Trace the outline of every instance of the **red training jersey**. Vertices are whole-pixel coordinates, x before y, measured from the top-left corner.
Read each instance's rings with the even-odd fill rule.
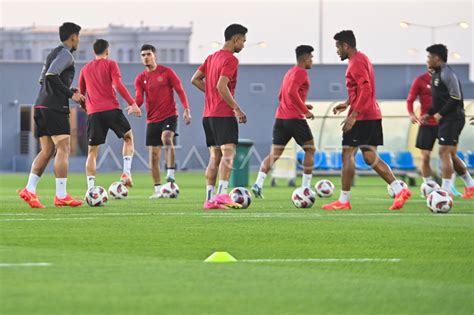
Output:
[[[234,117],[235,114],[232,108],[226,103],[217,90],[217,84],[220,77],[223,76],[229,78],[228,88],[229,88],[231,94],[234,95],[237,81],[237,74],[239,61],[230,51],[222,49],[207,57],[204,63],[200,66],[198,70],[205,74],[205,104],[203,117]]]
[[[134,100],[122,82],[121,75],[117,62],[107,59],[96,59],[86,64],[82,69],[80,73],[79,83],[81,95],[82,94],[86,96],[86,101],[85,106],[88,115],[95,113],[116,109],[120,109],[120,105],[117,99],[115,87],[121,96],[126,100],[129,105],[133,104]]]
[[[348,92],[350,106],[349,115],[354,111],[358,112],[356,120],[377,120],[382,119],[380,108],[376,100],[375,81],[373,67],[370,61],[366,55],[360,52],[356,52],[349,60],[348,66],[346,72],[346,84]]]
[[[420,116],[426,114],[432,106],[431,80],[431,75],[427,72],[426,73],[417,77],[413,82],[411,86],[407,100],[407,109],[410,114],[414,112],[414,102],[418,97],[421,105],[420,112]],[[438,125],[437,121],[431,116],[427,119],[426,125]]]
[[[160,122],[170,117],[178,115],[177,107],[174,98],[174,91],[176,91],[181,101],[183,108],[189,108],[188,101],[181,82],[175,72],[170,68],[161,65],[157,65],[156,69],[151,71],[145,70],[136,77],[135,82],[136,96],[135,101],[139,107],[142,105],[144,100],[144,94],[146,97],[147,123],[153,123]]]
[[[308,110],[305,103],[310,84],[308,75],[306,70],[298,66],[293,66],[285,75],[279,93],[279,105],[275,117],[279,119],[304,119]]]

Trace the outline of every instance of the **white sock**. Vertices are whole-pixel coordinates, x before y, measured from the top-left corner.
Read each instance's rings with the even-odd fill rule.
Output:
[[[256,182],[254,183],[260,188],[262,188],[264,183],[264,181],[267,175],[266,173],[259,171]]]
[[[123,172],[129,174],[131,174],[131,170],[132,160],[133,156],[124,156],[123,159]]]
[[[30,192],[34,194],[36,194],[36,191],[37,185],[41,177],[33,173],[30,173],[26,187],[26,189]]]
[[[227,194],[228,186],[229,182],[227,181],[225,181],[219,180],[218,188],[218,192],[219,196],[221,194]]]
[[[398,180],[393,181],[390,185],[390,186],[395,195],[398,195],[399,192],[403,190],[403,187]]]
[[[155,193],[159,193],[162,185],[160,184],[156,184],[154,185]]]
[[[452,183],[451,179],[447,179],[443,178],[442,181],[442,186],[441,188],[446,191],[449,192],[451,191],[451,187]]]
[[[95,176],[87,176],[87,186],[88,188],[87,187],[88,190],[95,186]]]
[[[344,202],[344,203],[348,202],[350,198],[350,193],[352,192],[348,191],[342,191],[341,189],[339,200],[340,202]]]
[[[215,189],[214,185],[207,185],[206,188],[206,200],[209,201],[213,199],[214,195],[214,189]]]
[[[312,174],[303,174],[302,177],[302,187],[306,188],[310,188],[311,184]]]
[[[167,177],[175,178],[175,169],[173,168],[168,168],[167,171]]]
[[[427,182],[433,181],[433,180],[432,176],[427,176],[429,177],[424,177],[422,178],[424,183],[428,183]]]
[[[56,178],[56,197],[60,198],[61,199],[65,197],[66,197],[67,193],[66,194],[67,178]]]
[[[473,187],[474,185],[474,181],[469,173],[470,172],[466,172],[465,174],[460,176],[464,182],[466,187]]]

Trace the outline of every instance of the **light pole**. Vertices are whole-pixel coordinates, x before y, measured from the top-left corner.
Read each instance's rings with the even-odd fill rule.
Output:
[[[417,27],[420,28],[429,29],[431,33],[431,43],[435,45],[435,33],[437,29],[445,28],[455,26],[465,29],[469,28],[469,24],[467,22],[463,21],[453,23],[438,25],[429,25],[413,23],[406,21],[402,21],[398,24],[403,28]]]

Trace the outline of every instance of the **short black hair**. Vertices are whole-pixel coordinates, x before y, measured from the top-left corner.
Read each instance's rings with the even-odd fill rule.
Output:
[[[94,51],[96,55],[100,55],[104,53],[105,51],[109,46],[109,44],[107,40],[103,39],[98,39],[94,42],[93,47]]]
[[[356,39],[354,34],[352,30],[344,30],[339,32],[334,35],[333,39],[342,43],[346,43],[353,48],[357,47],[356,46]]]
[[[82,28],[78,25],[74,23],[70,22],[64,22],[59,28],[59,34],[61,42],[63,42],[69,39],[71,35],[77,34],[78,36],[81,29]]]
[[[447,62],[448,56],[448,50],[446,46],[442,44],[435,44],[430,46],[425,50],[428,52],[433,55],[437,55],[439,58],[445,62]]]
[[[231,24],[226,28],[224,33],[225,39],[225,41],[227,41],[231,40],[234,35],[246,35],[246,34],[248,30],[247,28],[239,24]]]
[[[297,59],[299,59],[306,54],[311,54],[314,50],[314,48],[312,46],[308,45],[301,45],[297,47],[296,48],[295,50]]]
[[[152,45],[148,44],[144,44],[144,46],[143,44],[140,51],[149,50],[150,50],[154,53],[156,52],[156,48]]]

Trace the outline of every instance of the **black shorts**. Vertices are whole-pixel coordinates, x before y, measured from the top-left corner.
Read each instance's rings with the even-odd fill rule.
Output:
[[[34,119],[36,127],[36,137],[63,135],[70,135],[70,127],[69,114],[45,108],[34,108]]]
[[[438,135],[438,143],[441,145],[450,145],[454,146],[458,144],[460,134],[465,124],[465,119],[455,120],[450,120],[446,121],[442,119],[439,124]]]
[[[118,138],[122,138],[131,128],[130,124],[124,115],[121,109],[115,109],[106,111],[99,112],[88,115],[87,124],[87,128],[88,144],[93,146],[98,145],[105,143],[106,137],[109,129],[112,129]]]
[[[162,138],[162,132],[166,130],[172,131],[175,134],[177,127],[178,116],[173,116],[165,119],[159,122],[155,123],[148,123],[146,133],[146,146],[163,146]]]
[[[354,147],[365,146],[376,146],[383,145],[383,139],[382,120],[358,120],[354,125],[351,130],[343,134],[342,146],[347,146]]]
[[[313,136],[308,124],[305,119],[276,119],[274,124],[273,131],[273,135],[272,144],[285,146],[291,138],[294,138],[297,144],[303,146],[307,141],[313,140]]]
[[[203,125],[205,133],[207,147],[224,145],[225,144],[238,144],[238,123],[236,117],[203,117]]]
[[[438,136],[438,126],[436,125],[423,125],[419,127],[419,128],[416,141],[416,148],[423,150],[426,150],[431,151]]]

